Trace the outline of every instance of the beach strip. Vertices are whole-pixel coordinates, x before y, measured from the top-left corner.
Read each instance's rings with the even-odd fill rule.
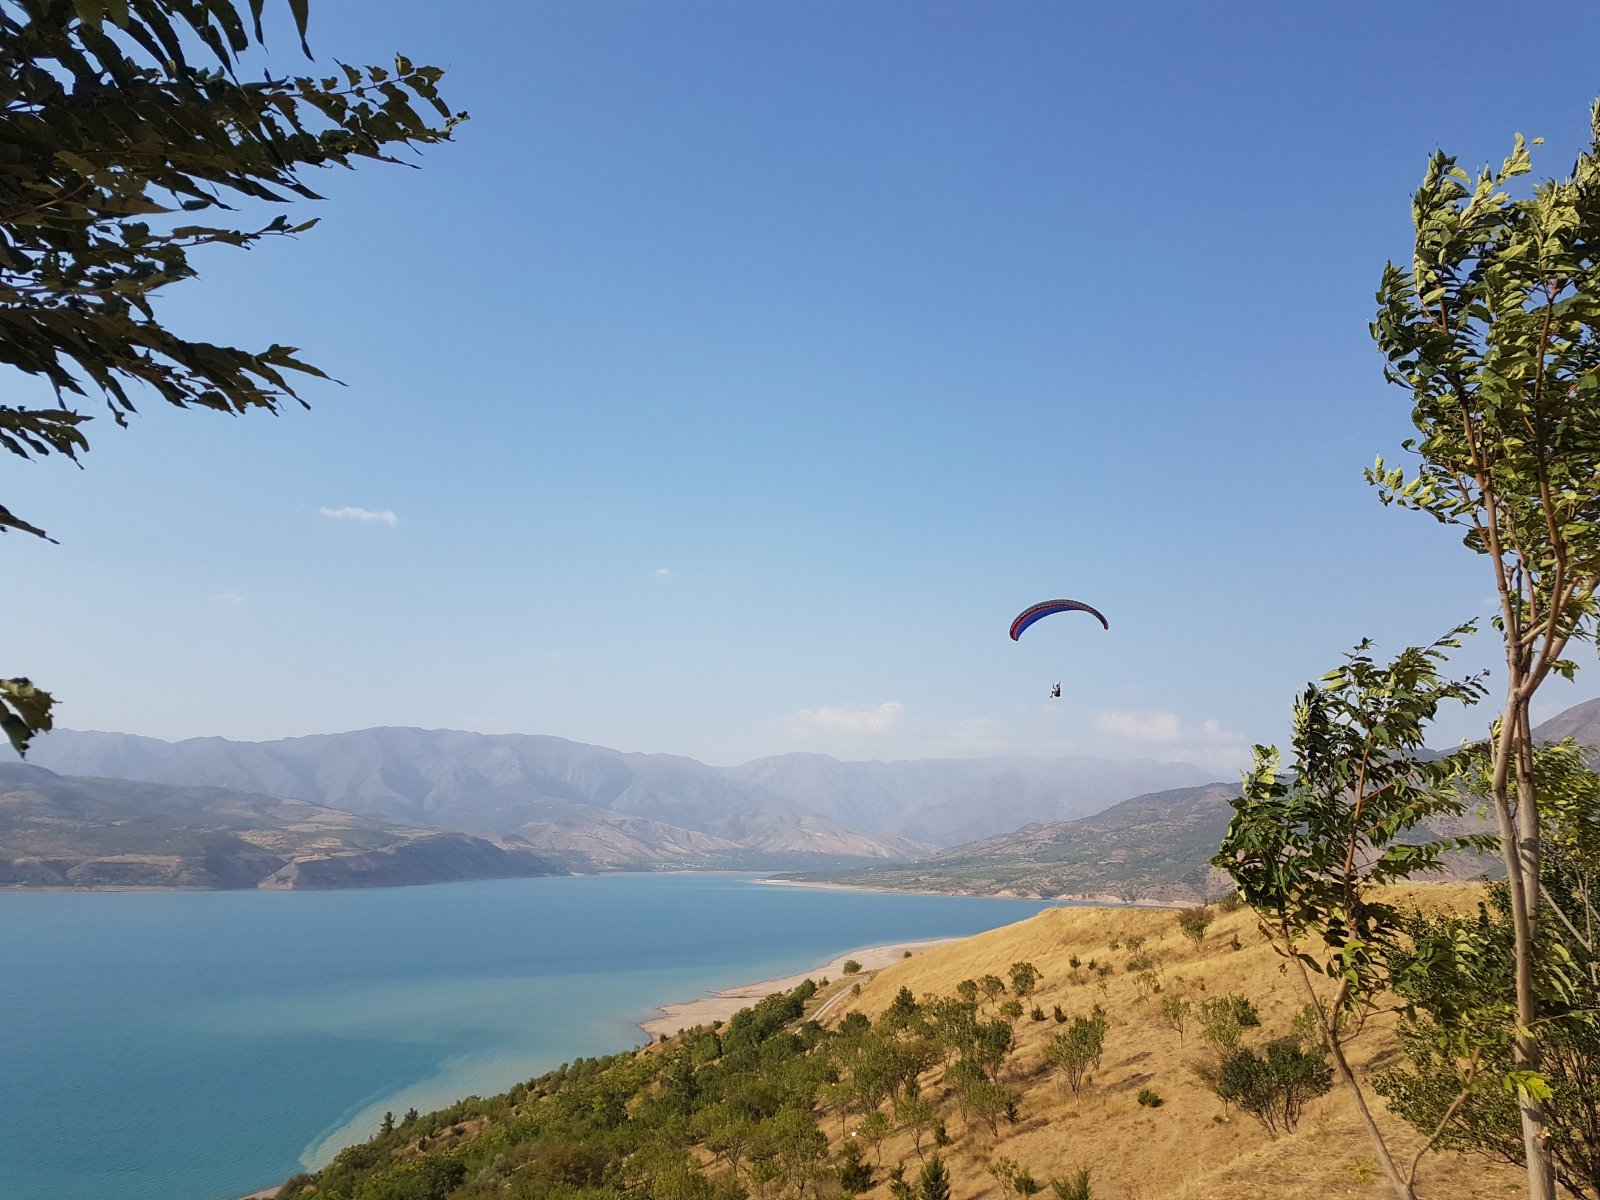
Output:
[[[867,972],[886,966],[920,950],[963,939],[959,937],[946,937],[856,949],[842,954],[815,969],[782,978],[733,987],[710,996],[688,1002],[661,1005],[662,1015],[639,1023],[641,1028],[653,1038],[668,1036],[689,1028],[729,1019],[736,1013],[775,993],[793,990],[808,978],[820,982],[825,977],[832,980],[842,977],[845,963],[854,959]]]

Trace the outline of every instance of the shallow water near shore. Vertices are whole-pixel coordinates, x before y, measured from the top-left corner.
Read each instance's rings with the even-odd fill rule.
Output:
[[[310,892],[0,893],[0,1122],[9,1143],[0,1160],[0,1196],[29,1200],[227,1200],[327,1160],[341,1146],[371,1136],[386,1110],[437,1108],[472,1093],[488,1095],[576,1057],[613,1053],[645,1042],[637,1024],[665,1002],[688,1000],[733,985],[805,971],[853,947],[976,933],[1021,919],[1046,906],[1039,902],[763,886],[747,875],[615,875],[495,881],[416,888]]]

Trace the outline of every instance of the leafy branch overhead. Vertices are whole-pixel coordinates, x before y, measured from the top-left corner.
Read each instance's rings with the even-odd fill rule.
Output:
[[[0,405],[0,448],[28,460],[58,453],[76,462],[89,446],[84,427],[90,416],[71,407],[82,398],[102,399],[118,424],[125,424],[144,388],[170,404],[237,414],[302,401],[295,384],[306,377],[328,378],[289,345],[239,348],[185,336],[160,320],[154,302],[160,289],[198,274],[191,253],[214,244],[248,249],[266,238],[298,235],[316,223],[280,215],[246,223],[234,209],[320,198],[305,180],[307,167],[353,166],[361,159],[398,163],[397,151],[443,141],[467,115],[450,110],[437,90],[442,71],[398,57],[390,68],[336,65],[332,74],[241,79],[250,52],[264,45],[260,0],[0,0],[0,362],[48,383],[57,406]],[[19,751],[30,734],[48,727],[49,698],[24,704],[10,688],[0,695],[0,716]],[[43,527],[0,504],[0,528],[46,537]],[[288,0],[288,9],[307,55],[308,0]]]
[[[159,289],[197,274],[190,252],[212,244],[248,248],[266,237],[299,234],[316,223],[278,216],[256,227],[196,220],[194,214],[225,212],[241,200],[279,203],[319,197],[304,179],[305,167],[352,166],[360,158],[397,162],[393,149],[444,141],[464,114],[452,113],[436,90],[442,71],[399,58],[392,68],[339,66],[336,75],[240,80],[240,57],[261,39],[262,0],[249,0],[249,23],[231,4],[141,0],[114,3],[91,0],[0,0],[0,96],[6,116],[5,154],[0,166],[0,361],[46,380],[62,402],[97,392],[122,424],[143,384],[171,404],[238,413],[298,399],[292,375],[326,376],[287,345],[242,349],[184,337],[158,321],[152,300]],[[0,408],[0,446],[25,458],[56,452],[75,459],[87,448],[80,414],[69,410]],[[303,2],[291,5],[303,41],[307,14]],[[4,523],[33,533],[39,530],[12,517]]]

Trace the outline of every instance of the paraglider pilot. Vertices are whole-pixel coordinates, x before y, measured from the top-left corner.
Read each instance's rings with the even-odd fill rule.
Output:
[[[1056,681],[1051,690],[1051,698],[1060,698],[1061,694],[1061,684]]]

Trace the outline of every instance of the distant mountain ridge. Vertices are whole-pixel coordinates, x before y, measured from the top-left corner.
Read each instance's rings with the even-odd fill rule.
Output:
[[[945,850],[913,864],[866,868],[849,873],[811,874],[805,878],[888,888],[1071,899],[1111,899],[1195,903],[1227,888],[1227,877],[1209,865],[1232,817],[1231,799],[1239,793],[1237,784],[1216,782],[1197,787],[1171,789],[1131,798],[1084,819],[1036,824]],[[1600,698],[1571,707],[1532,730],[1537,741],[1552,741],[1571,737],[1581,745],[1600,749]],[[1467,813],[1458,818],[1442,818],[1431,826],[1437,835],[1492,831],[1492,822]],[[1451,860],[1450,871],[1471,877],[1495,864],[1468,856]]]
[[[1030,821],[1089,812],[1151,787],[1205,778],[1197,768],[1181,764],[1080,759],[1011,759],[846,763],[819,755],[786,755],[721,770],[679,755],[626,753],[543,735],[487,735],[461,731],[381,728],[257,743],[205,737],[174,743],[135,735],[57,730],[38,741],[29,761],[72,775],[117,776],[147,782],[227,788],[294,799],[421,825],[513,835],[554,858],[588,869],[675,867],[773,869],[915,859],[941,844],[1008,829]]]
[[[842,761],[824,755],[799,753],[758,759],[727,770],[731,778],[761,785],[846,825],[882,831],[938,846],[957,845],[1015,829],[1024,824],[1085,817],[1140,792],[1206,782],[1207,773],[1189,764],[1138,760],[1114,760],[1080,756],[1040,759],[1019,756],[962,760]]]
[[[298,801],[214,788],[62,776],[36,765],[0,762],[0,887],[173,887],[207,889],[287,889],[399,885],[554,874],[565,870],[521,842],[409,826]]]

